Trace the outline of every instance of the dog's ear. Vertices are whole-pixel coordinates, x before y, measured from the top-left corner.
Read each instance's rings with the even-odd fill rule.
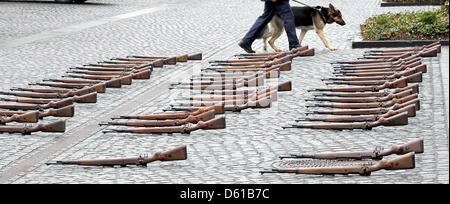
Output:
[[[329,7],[330,9],[335,10],[335,8],[330,2]]]

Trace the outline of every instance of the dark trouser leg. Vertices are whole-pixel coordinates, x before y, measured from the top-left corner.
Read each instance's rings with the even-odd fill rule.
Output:
[[[245,44],[250,45],[251,45],[262,31],[267,24],[268,24],[275,14],[275,8],[274,3],[268,2],[266,2],[265,5],[264,12],[261,16],[257,18],[256,22],[254,24],[241,41],[245,43]]]
[[[280,16],[284,23],[285,28],[289,43],[289,48],[292,49],[300,46],[299,43],[296,32],[295,21],[295,19],[288,1],[282,1],[275,4],[276,10],[277,12]]]

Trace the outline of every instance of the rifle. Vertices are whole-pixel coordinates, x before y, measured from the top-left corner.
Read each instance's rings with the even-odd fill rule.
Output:
[[[109,72],[101,71],[69,71],[65,73],[71,73],[88,75],[101,76],[124,76],[131,75],[133,79],[150,79],[151,74],[153,70],[152,69],[144,68],[142,69],[138,69],[128,72],[113,72],[107,71]]]
[[[427,49],[420,51],[416,53],[412,52],[406,52],[411,54],[411,56],[414,55],[422,57],[437,57],[438,51],[438,49],[436,48],[427,48]],[[376,55],[368,54],[364,54],[363,57],[365,59],[387,59],[401,55],[401,53],[393,53],[391,54]]]
[[[72,105],[64,107],[63,107],[59,109],[48,109],[45,111],[39,111],[38,113],[38,117],[40,118],[49,117],[47,116],[60,117],[73,117],[74,115],[74,106]],[[0,115],[11,116],[12,116],[15,114],[19,114],[19,115],[27,113],[28,112],[20,111],[0,111]]]
[[[382,102],[389,101],[389,100],[402,98],[410,95],[417,94],[411,89],[394,94],[390,94],[386,96],[382,97],[366,97],[368,98],[362,97],[315,97],[312,99],[307,99],[304,101],[326,101],[332,102],[353,103],[361,103],[378,102]]]
[[[278,158],[283,159],[289,158],[292,159],[305,159],[309,158],[311,159],[334,160],[362,160],[366,159],[379,160],[383,159],[383,157],[392,155],[394,154],[399,155],[403,155],[412,152],[416,154],[420,154],[424,152],[424,143],[423,139],[417,139],[404,144],[399,146],[395,145],[388,149],[383,149],[378,147],[373,150],[362,151],[350,152],[328,152],[312,154],[291,154],[288,156],[281,156]]]
[[[165,63],[164,62],[162,59],[158,59],[151,61],[145,61],[145,62],[140,59],[126,58],[112,58],[111,61],[107,61],[103,63],[118,64],[137,64],[135,65],[142,64],[148,64],[155,68],[159,68],[163,67]],[[166,64],[169,63],[166,59]]]
[[[2,117],[5,115],[0,113],[0,124],[4,124],[12,122],[25,123],[37,123],[39,119],[39,112],[37,111],[31,111],[20,114],[14,114],[8,117]]]
[[[134,158],[107,159],[89,160],[79,160],[57,161],[53,163],[51,162],[46,163],[46,165],[72,165],[93,166],[107,166],[111,167],[116,166],[126,167],[127,165],[131,165],[142,166],[147,167],[148,163],[156,161],[160,161],[164,162],[168,161],[187,160],[187,150],[186,146],[180,146],[165,152],[161,152],[156,153],[151,157],[145,156],[141,156]]]
[[[426,73],[427,71],[427,67],[425,64],[421,64],[411,68],[407,68],[406,66],[398,68],[399,69],[380,69],[360,70],[347,70],[335,72],[332,73],[336,75],[353,76],[376,76],[391,75],[397,72],[409,70],[414,68],[418,71],[420,71]]]
[[[257,78],[246,81],[244,80],[235,80],[213,81],[205,81],[195,82],[195,81],[188,83],[181,83],[181,82],[174,84],[170,84],[170,88],[168,89],[177,89],[177,87],[180,87],[180,89],[197,89],[201,87],[202,90],[207,89],[221,89],[220,87],[237,87],[235,88],[243,87],[262,86],[264,83],[264,78],[259,77],[261,78]],[[215,87],[219,87],[219,88],[215,88]]]
[[[398,61],[395,62],[397,63],[391,63],[385,64],[387,63],[378,64],[360,65],[356,66],[352,65],[344,65],[342,64],[338,66],[334,66],[332,67],[336,70],[357,70],[376,69],[383,69],[390,68],[394,69],[395,68],[399,68],[402,66],[412,67],[418,65],[422,64],[421,59],[422,58],[414,58],[407,61],[405,60],[407,59],[402,59]]]
[[[191,76],[190,80],[193,81],[197,80],[206,81],[215,81],[234,80],[245,80],[247,81],[256,78],[264,77],[264,73],[262,72],[251,73],[249,74],[246,72],[241,73],[243,74],[231,74],[223,76],[222,75],[218,75],[214,76],[215,75],[209,76],[208,76],[205,74],[195,75]]]
[[[374,80],[378,80],[395,79],[400,78],[403,76],[409,76],[416,73],[420,73],[419,72],[420,71],[416,68],[412,68],[399,72],[393,72],[393,74],[389,75],[368,76],[346,77],[336,77],[324,79],[321,81],[327,81],[325,80],[334,81],[359,81]],[[423,73],[424,72],[420,72],[421,73]]]
[[[415,52],[423,50],[427,48],[431,48],[433,47],[440,48],[440,42],[438,41],[430,44],[426,45],[416,48],[405,48],[397,49],[379,50],[370,50],[365,52],[368,53],[381,53],[398,52]]]
[[[100,83],[103,81],[93,80],[89,80],[71,79],[45,79],[42,81],[47,82],[55,82],[68,83],[72,83],[89,84],[95,84]],[[115,78],[117,79],[113,79],[106,81],[105,81],[107,89],[108,88],[121,88],[122,86],[122,79],[120,78]]]
[[[187,62],[189,60],[202,60],[202,53],[195,53],[197,54],[189,55],[183,55],[176,57],[177,62]],[[142,56],[129,56],[127,57],[136,58],[153,59],[165,59],[169,57],[160,57]]]
[[[404,77],[401,78],[391,82],[387,81],[383,85],[373,86],[363,86],[345,87],[325,88],[323,88],[307,90],[309,92],[317,91],[338,92],[361,92],[368,91],[375,92],[386,89],[401,88],[408,86],[407,85],[407,79]]]
[[[413,116],[414,115],[416,114],[416,108],[414,104],[412,104],[405,107],[401,108],[397,110],[389,110],[387,113],[379,115],[375,115],[355,116],[350,116],[328,117],[311,117],[303,118],[295,120],[296,122],[307,121],[313,121],[332,122],[366,122],[370,121],[371,122],[379,120],[381,118],[388,118],[399,114],[404,112],[408,112],[408,117],[412,111]]]
[[[300,160],[288,161],[291,163],[295,163],[297,167],[293,168],[273,168],[269,170],[260,171],[261,174],[268,173],[289,173],[302,174],[325,175],[330,175],[341,174],[345,175],[352,174],[358,174],[362,176],[370,176],[372,172],[374,172],[382,169],[387,170],[392,170],[411,169],[415,168],[415,155],[412,151],[410,153],[403,155],[391,160],[381,160],[380,162],[368,161],[344,161],[334,160],[330,161],[326,160]]]
[[[314,114],[318,114],[339,115],[376,115],[385,114],[391,110],[397,110],[407,106],[413,104],[415,105],[416,111],[421,109],[420,108],[420,100],[418,99],[413,99],[413,100],[400,104],[399,103],[395,104],[392,107],[386,108],[362,109],[356,109],[336,110],[326,110],[307,112],[306,115]],[[407,113],[409,117],[413,117],[417,116],[415,111],[413,112],[411,111]]]
[[[329,85],[352,85],[367,86],[378,85],[382,85],[387,82],[391,82],[400,78],[406,78],[407,83],[415,83],[422,82],[423,80],[422,72],[418,72],[410,75],[404,76],[406,75],[402,75],[397,78],[393,78],[389,79],[390,78],[383,80],[360,80],[362,81],[357,80],[339,81],[335,81],[327,82],[324,84]]]
[[[202,69],[206,71],[207,71],[226,72],[226,71],[233,72],[238,72],[257,71],[263,71],[265,72],[277,69],[281,71],[290,71],[291,69],[291,62],[284,62],[286,63],[275,64],[270,66],[260,65],[262,66],[256,65],[243,66],[225,67],[213,67]]]
[[[272,86],[264,88],[253,90],[212,90],[202,91],[202,94],[221,95],[223,96],[228,95],[248,95],[254,93],[255,91],[262,92],[269,92],[275,90],[279,91],[280,92],[291,91],[292,89],[292,83],[291,81],[287,81],[279,84],[276,86]]]
[[[240,105],[224,105],[224,111],[238,112],[242,112],[240,111],[251,108],[252,109],[269,108],[271,107],[272,99],[269,97],[265,97],[255,101],[251,101],[251,100],[244,104]],[[173,107],[172,105],[171,110],[180,111],[185,111],[194,110],[200,108],[201,108],[201,106],[199,107],[192,106],[184,107]],[[224,103],[222,102],[222,104],[226,104]]]
[[[79,89],[87,87],[91,88],[93,91],[91,92],[105,93],[106,91],[106,84],[104,83],[97,84],[93,85],[87,84],[79,84],[61,83],[29,83],[29,85],[33,85],[44,86],[61,88],[74,89]],[[68,91],[70,91],[69,89]]]
[[[379,120],[372,122],[347,123],[319,123],[305,124],[301,124],[293,125],[289,127],[283,127],[283,129],[292,128],[303,128],[316,129],[339,130],[343,130],[345,129],[350,130],[357,129],[370,130],[375,127],[382,126],[401,126],[408,125],[408,112],[404,112],[399,114],[392,116],[388,118],[380,118]]]
[[[208,106],[212,104],[216,104],[218,101],[222,102],[226,105],[240,105],[248,103],[251,101],[255,101],[268,97],[270,97],[272,102],[277,100],[277,91],[275,90],[273,91],[261,93],[258,93],[255,95],[249,97],[243,98],[239,98],[227,100],[216,99],[214,100],[192,100],[188,103],[184,102],[180,102],[180,103],[174,105],[170,105],[171,107],[178,106]]]
[[[11,94],[8,94],[6,95],[13,95],[25,97],[30,97],[34,96],[42,98],[65,98],[75,96],[80,96],[95,92],[96,91],[89,87],[87,87],[80,89],[75,89],[71,90],[65,89],[52,89],[30,88],[20,88],[14,87],[9,90],[14,91],[19,91],[36,92],[34,93],[27,93],[21,92],[12,94],[14,92],[6,92]]]
[[[27,105],[17,104],[0,104],[0,108],[4,109],[17,110],[39,110],[53,108],[61,108],[73,104],[73,99],[69,98],[65,99],[64,99],[54,102],[53,101],[46,104],[39,105],[41,104],[32,105],[26,104]]]
[[[202,77],[204,76],[198,77],[193,77],[193,75],[190,79],[191,83],[195,83],[195,81],[206,82],[212,83],[213,82],[233,82],[242,80],[247,82],[254,79],[258,79],[262,81],[263,81],[264,77],[265,77],[263,73],[261,72],[260,73],[256,73],[249,75],[239,76],[235,76],[215,77]]]
[[[166,127],[144,128],[122,129],[109,129],[102,132],[105,133],[125,133],[146,134],[161,134],[166,133],[170,134],[174,133],[189,134],[194,131],[201,129],[207,130],[212,129],[223,129],[226,127],[225,122],[225,117],[219,117],[205,122],[201,121],[200,120],[197,124],[190,126],[180,126]]]
[[[307,108],[312,107],[327,107],[331,108],[350,109],[371,108],[380,108],[384,107],[384,108],[393,106],[393,105],[398,103],[401,104],[412,100],[418,98],[418,94],[413,94],[399,99],[395,98],[391,100],[383,102],[360,103],[325,103],[309,105],[306,105]]]
[[[257,90],[247,93],[249,94],[229,95],[215,95],[203,96],[205,95],[194,96],[183,98],[178,99],[180,100],[201,101],[221,101],[234,100],[255,99],[262,97],[271,96],[273,100],[273,101],[277,101],[277,90],[266,89],[268,90]]]
[[[64,78],[69,78],[67,77],[76,78],[88,79],[99,80],[109,80],[119,78],[122,80],[122,85],[131,85],[132,83],[133,76],[131,75],[123,76],[119,76],[115,75],[111,76],[101,75],[102,76],[96,75],[81,75],[69,74],[65,76],[61,76]]]
[[[78,70],[95,71],[110,71],[125,72],[129,72],[134,70],[135,69],[129,68],[114,68],[102,67],[98,67],[92,66],[94,67],[85,66],[83,67],[70,67],[69,70]],[[111,63],[113,62],[108,62]],[[118,63],[117,61],[116,63]]]
[[[271,61],[259,61],[241,62],[223,63],[224,62],[216,63],[212,63],[211,66],[244,66],[261,65],[265,65],[262,67],[269,67],[278,64],[286,63],[287,62],[291,62],[293,58],[293,57],[289,55],[278,59],[275,59]]]
[[[403,88],[397,88],[390,91],[374,92],[349,92],[351,93],[343,92],[320,92],[319,94],[315,94],[312,96],[317,97],[383,97],[387,96],[391,94],[396,94],[402,92],[406,90],[412,90],[412,94],[419,93],[419,85],[417,84],[413,84],[407,86]]]
[[[47,124],[41,124],[37,126],[0,126],[0,133],[5,133],[3,132],[10,133],[20,133],[24,135],[28,135],[34,132],[61,132],[61,133],[65,132],[65,121],[61,120],[56,122]]]
[[[184,125],[189,123],[196,124],[201,121],[205,122],[210,120],[214,118],[215,114],[214,110],[212,110],[196,115],[189,115],[187,118],[174,120],[154,121],[144,121],[122,122],[113,122],[101,123],[98,125],[103,126],[111,126],[109,125],[118,126],[124,126],[145,127],[154,127],[177,126]]]
[[[212,111],[216,114],[223,114],[224,112],[224,105],[225,104],[221,103],[220,104],[216,104],[212,106],[207,107],[203,107],[193,110],[189,110],[192,112],[182,113],[177,113],[161,114],[141,115],[120,116],[111,118],[112,120],[119,119],[128,119],[149,120],[156,120],[177,119],[184,119],[189,117],[190,116],[196,116],[206,112]]]
[[[401,55],[393,57],[382,59],[361,60],[351,61],[340,61],[332,63],[333,64],[348,64],[352,65],[367,64],[375,64],[384,63],[388,63],[388,64],[393,62],[398,61],[401,59],[410,59],[414,57],[419,57],[415,55],[411,55],[413,54],[409,52],[408,53],[404,53]]]
[[[267,52],[265,53],[247,53],[235,55],[233,56],[238,57],[244,57],[248,58],[255,57],[265,57],[279,54],[280,52]],[[303,47],[295,48],[289,51],[281,52],[281,53],[292,54],[303,51],[307,50],[310,48],[307,46],[301,46]]]
[[[292,56],[292,55],[285,52],[282,52],[274,55],[264,56],[256,58],[249,58],[233,60],[217,60],[209,61],[209,63],[233,63],[250,62],[257,62],[266,61],[270,61],[281,58],[287,56]]]
[[[276,70],[266,71],[262,70],[250,72],[229,72],[211,73],[212,72],[206,73],[202,73],[198,75],[194,75],[194,77],[197,76],[203,77],[220,78],[233,77],[237,77],[248,76],[256,74],[264,74],[266,79],[277,78],[281,77],[280,76],[280,70],[278,69],[274,69]]]
[[[406,50],[408,51],[392,50],[378,50],[378,52],[376,51],[368,51],[364,52],[364,55],[375,56],[387,56],[398,55],[407,52],[411,52],[415,54],[419,53],[422,51],[429,49],[436,49],[439,54],[441,51],[441,45],[438,45],[440,44],[429,47],[427,47],[423,46],[419,48],[414,48]]]
[[[0,97],[0,101],[5,101],[22,103],[41,104],[48,104],[48,103],[61,101],[61,99],[43,99],[23,98],[4,98]],[[97,101],[97,93],[95,92],[93,93],[88,94],[81,96],[77,96],[69,97],[62,100],[72,100],[72,104],[73,102],[80,103],[96,103]]]
[[[137,61],[141,60],[144,61],[162,59],[165,65],[166,64],[170,65],[174,65],[178,62],[187,62],[188,60],[188,55],[180,55],[182,56],[172,57],[159,57],[141,56],[127,56],[127,58],[131,58],[136,60]]]
[[[411,55],[411,56],[403,58],[398,57],[394,58],[393,59],[392,61],[382,60],[370,60],[371,62],[367,62],[368,60],[365,60],[367,63],[353,64],[354,63],[339,62],[331,63],[333,66],[349,68],[355,67],[356,68],[360,67],[377,66],[392,65],[392,66],[401,64],[402,63],[417,59],[420,59],[417,61],[420,61],[421,57],[416,55]],[[356,60],[358,61],[353,61],[356,62],[360,62],[363,60]]]

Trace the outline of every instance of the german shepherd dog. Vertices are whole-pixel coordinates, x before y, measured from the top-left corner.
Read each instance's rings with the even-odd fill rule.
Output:
[[[327,40],[324,34],[323,30],[326,24],[331,24],[335,22],[342,26],[346,24],[342,17],[341,12],[331,4],[329,4],[329,8],[323,7],[317,7],[313,8],[309,7],[291,7],[295,18],[295,25],[297,29],[301,29],[301,33],[299,37],[299,43],[301,44],[306,34],[309,30],[314,30],[327,48],[331,50],[336,50],[336,48],[332,47]],[[271,37],[271,38],[268,42],[271,47],[277,52],[282,51],[275,46],[274,42],[281,36],[284,31],[284,24],[281,18],[276,14],[269,23],[263,30],[260,35],[259,39],[263,39],[264,43],[264,49],[267,50],[267,39]]]

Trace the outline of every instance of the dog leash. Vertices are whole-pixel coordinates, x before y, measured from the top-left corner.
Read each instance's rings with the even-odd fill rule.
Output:
[[[300,4],[310,8],[312,8],[316,10],[321,10],[319,8],[310,6],[311,5],[306,4],[296,0],[291,0],[293,1]]]

